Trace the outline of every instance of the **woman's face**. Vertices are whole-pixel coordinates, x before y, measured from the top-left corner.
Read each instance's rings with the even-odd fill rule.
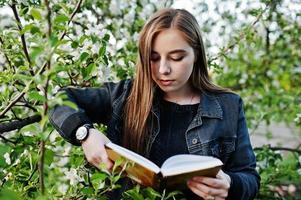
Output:
[[[152,78],[159,87],[166,93],[172,95],[185,95],[190,92],[192,87],[188,81],[190,77],[192,72],[195,59],[193,48],[187,43],[179,30],[170,28],[161,32],[154,38],[152,46],[151,59],[151,66]]]

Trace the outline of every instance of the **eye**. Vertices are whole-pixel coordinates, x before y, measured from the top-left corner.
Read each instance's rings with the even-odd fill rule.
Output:
[[[184,57],[185,56],[181,56],[179,57],[172,57],[170,58],[174,61],[181,61]]]
[[[154,62],[161,60],[160,59],[160,57],[155,55],[151,56],[150,60]]]

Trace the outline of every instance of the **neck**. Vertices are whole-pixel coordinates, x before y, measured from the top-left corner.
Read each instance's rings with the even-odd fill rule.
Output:
[[[200,93],[196,90],[190,89],[192,90],[186,90],[186,91],[182,93],[176,92],[170,92],[164,93],[164,94],[163,98],[168,101],[173,102],[178,104],[183,105],[195,104],[200,102]]]

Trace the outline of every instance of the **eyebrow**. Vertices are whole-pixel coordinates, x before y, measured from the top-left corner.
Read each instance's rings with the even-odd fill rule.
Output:
[[[182,53],[186,53],[188,52],[183,49],[177,49],[173,50],[167,53],[169,54]],[[154,51],[150,52],[153,53],[159,54],[157,53],[159,52]]]

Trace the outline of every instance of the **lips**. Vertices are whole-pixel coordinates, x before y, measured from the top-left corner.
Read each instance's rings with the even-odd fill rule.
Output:
[[[161,85],[166,86],[168,86],[172,84],[174,80],[160,80]]]

